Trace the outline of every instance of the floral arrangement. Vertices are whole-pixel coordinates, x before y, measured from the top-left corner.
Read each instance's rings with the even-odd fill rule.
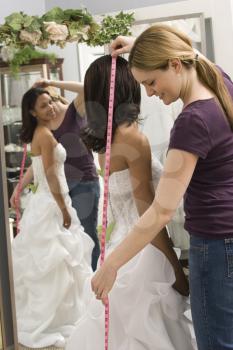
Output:
[[[48,54],[44,52],[38,52],[35,48],[47,49],[49,45],[57,45],[62,48],[69,42],[84,42],[90,46],[105,45],[119,35],[130,35],[130,27],[134,21],[133,14],[125,14],[121,12],[114,17],[110,16],[105,17],[98,23],[86,9],[71,9],[63,10],[59,7],[55,7],[46,13],[42,17],[36,16],[29,16],[21,12],[12,14],[6,17],[4,25],[0,25],[0,46],[2,46],[0,53],[1,59],[11,65],[13,71],[17,71],[20,65],[27,63],[31,58],[46,57],[54,59],[54,55]]]

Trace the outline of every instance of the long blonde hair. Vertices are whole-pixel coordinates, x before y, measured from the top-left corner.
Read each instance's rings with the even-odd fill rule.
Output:
[[[136,40],[129,56],[129,64],[131,68],[134,67],[142,70],[149,71],[157,69],[168,69],[168,64],[170,59],[178,58],[187,69],[193,67],[196,69],[198,77],[202,84],[212,91],[216,96],[225,114],[232,129],[233,129],[233,101],[224,82],[222,74],[218,68],[209,60],[201,55],[196,54],[192,46],[190,39],[183,33],[176,29],[167,25],[160,24],[156,24],[143,32]]]

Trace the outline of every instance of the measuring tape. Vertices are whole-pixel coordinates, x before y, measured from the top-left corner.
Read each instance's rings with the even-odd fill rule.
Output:
[[[108,186],[109,178],[110,164],[111,146],[112,134],[113,112],[114,103],[115,87],[116,65],[116,58],[112,58],[111,70],[110,85],[109,101],[108,114],[107,135],[106,148],[105,159],[104,180],[104,184],[103,207],[102,223],[101,244],[101,254],[100,265],[102,265],[104,261],[105,255],[105,250],[107,222],[107,218],[108,196]],[[109,300],[107,299],[105,306],[105,350],[108,350],[109,326]]]
[[[23,173],[25,165],[26,158],[27,152],[27,144],[24,144],[23,147],[23,156],[21,164],[19,181],[17,190],[16,195],[15,201],[16,203],[16,233],[18,234],[20,230],[19,228],[20,214],[20,195],[22,188],[22,181]]]

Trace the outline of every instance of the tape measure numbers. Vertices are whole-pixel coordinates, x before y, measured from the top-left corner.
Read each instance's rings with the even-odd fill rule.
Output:
[[[111,72],[110,81],[109,100],[108,115],[107,134],[106,149],[105,158],[104,181],[103,209],[102,222],[101,245],[101,254],[100,265],[102,265],[104,261],[105,255],[106,234],[107,224],[107,218],[108,196],[108,187],[110,167],[111,145],[112,135],[113,113],[114,103],[115,87],[116,65],[116,58],[112,57]],[[105,304],[105,350],[108,350],[109,328],[109,301],[107,300]]]

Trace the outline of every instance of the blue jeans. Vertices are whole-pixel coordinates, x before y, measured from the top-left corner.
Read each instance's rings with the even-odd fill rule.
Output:
[[[93,240],[95,245],[92,252],[92,267],[94,272],[96,269],[97,263],[100,253],[100,249],[97,231],[98,211],[98,207],[100,194],[100,190],[99,181],[95,180],[96,181],[78,182],[72,181],[68,181],[68,184],[70,192],[69,193],[72,201],[72,205],[76,210],[79,219],[85,231]]]
[[[189,259],[190,275],[190,287],[191,307],[195,333],[197,338],[198,350],[228,350],[233,349],[233,238],[225,239],[205,239],[194,236],[190,236],[190,255]]]

